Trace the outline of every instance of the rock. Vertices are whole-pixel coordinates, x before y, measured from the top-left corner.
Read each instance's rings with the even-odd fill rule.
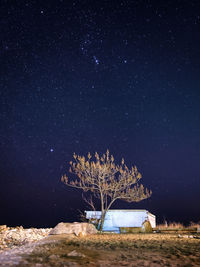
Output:
[[[7,229],[7,225],[0,225],[0,233],[6,231]]]
[[[17,226],[16,229],[19,230],[24,230],[23,226]]]
[[[24,229],[22,226],[14,228],[6,227],[4,225],[2,232],[0,232],[0,252],[7,249],[13,248],[29,243],[37,241],[44,238],[44,237],[48,236],[48,235],[51,230],[51,228],[41,229],[32,228],[30,229]]]
[[[78,222],[70,223],[64,223],[62,222],[57,225],[56,226],[56,227],[51,230],[49,234],[51,235],[66,234],[74,234],[77,236],[82,236],[86,234],[96,234],[97,232],[97,230],[93,224],[85,223],[76,223]]]
[[[78,263],[72,262],[65,262],[63,266],[64,267],[77,267],[81,265],[76,264]]]
[[[147,220],[145,220],[142,225],[142,229],[141,227],[142,231],[143,232],[148,233],[152,233],[152,227],[149,221]]]
[[[191,235],[184,235],[178,234],[178,238],[197,238],[195,236]]]
[[[58,259],[58,256],[54,254],[53,254],[49,256],[49,259],[53,260]]]
[[[85,257],[85,255],[81,253],[76,251],[77,250],[74,250],[70,252],[67,254],[67,256],[72,257]]]
[[[84,232],[80,232],[78,235],[78,237],[82,237],[86,235],[85,234]]]

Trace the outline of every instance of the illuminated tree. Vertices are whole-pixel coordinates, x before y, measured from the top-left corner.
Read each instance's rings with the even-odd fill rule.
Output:
[[[119,199],[129,202],[138,202],[151,196],[152,192],[144,188],[142,184],[138,185],[139,181],[142,177],[135,166],[129,169],[124,162],[124,159],[121,160],[121,164],[117,165],[114,162],[114,157],[110,154],[108,149],[107,152],[101,156],[96,152],[93,161],[90,152],[87,157],[76,155],[74,152],[73,157],[73,161],[70,162],[70,167],[69,172],[74,175],[70,180],[66,175],[62,176],[61,180],[67,185],[72,187],[81,189],[85,192],[90,191],[94,196],[96,198],[100,199],[101,205],[101,210],[100,231],[102,231],[105,217],[107,212],[115,201]],[[76,179],[73,177],[76,176]]]

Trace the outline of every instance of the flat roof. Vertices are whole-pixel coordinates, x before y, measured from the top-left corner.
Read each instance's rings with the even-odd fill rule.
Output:
[[[125,212],[129,211],[127,212],[136,211],[142,211],[140,212],[145,211],[149,212],[147,210],[143,209],[144,210],[140,209],[141,210],[133,209],[109,209],[108,212],[111,211],[115,211],[113,212],[117,211],[115,212],[120,211],[127,211]],[[94,212],[102,212],[100,211],[91,211]]]
[[[154,215],[147,210],[143,209],[109,209],[108,212],[120,212],[118,211],[123,212],[146,212],[151,215],[155,217],[155,215]],[[102,212],[100,211],[84,211],[87,212],[95,212],[93,213],[98,212]]]

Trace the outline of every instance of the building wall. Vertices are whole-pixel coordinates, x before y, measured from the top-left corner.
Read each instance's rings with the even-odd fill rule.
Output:
[[[156,219],[154,215],[148,212],[148,219],[153,229],[154,228],[156,227]]]
[[[106,215],[104,224],[103,229],[103,231],[112,231],[119,232],[119,228],[122,227],[142,227],[143,222],[148,219],[153,227],[155,227],[155,216],[145,210],[109,210]],[[101,211],[86,211],[86,218],[88,219],[95,218],[100,219],[101,215]]]

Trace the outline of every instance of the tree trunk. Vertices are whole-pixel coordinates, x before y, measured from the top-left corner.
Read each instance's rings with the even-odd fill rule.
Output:
[[[102,232],[105,218],[106,214],[106,211],[102,211],[101,218],[99,231]]]

